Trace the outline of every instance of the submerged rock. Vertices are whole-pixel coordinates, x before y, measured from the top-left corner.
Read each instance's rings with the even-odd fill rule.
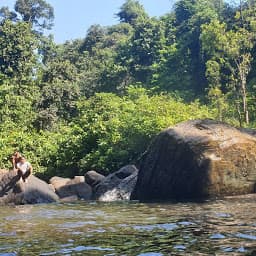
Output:
[[[20,204],[28,204],[45,203],[49,203],[58,201],[58,197],[50,188],[48,184],[33,175],[29,176],[25,184],[18,176],[16,171],[6,171],[0,175],[0,203],[3,204],[11,203]]]
[[[129,200],[130,198],[131,193],[133,190],[137,180],[138,171],[136,167],[133,165],[129,165],[122,168],[116,172],[111,174],[108,176],[97,185],[95,189],[95,194],[94,196],[96,200],[103,201]]]
[[[151,145],[142,162],[135,188],[132,194],[132,199],[145,200],[151,200],[158,199],[162,200],[188,198],[195,198],[216,196],[223,195],[235,195],[251,193],[255,193],[256,175],[256,138],[245,131],[241,131],[226,124],[211,120],[196,120],[182,123],[174,127],[161,132]]]

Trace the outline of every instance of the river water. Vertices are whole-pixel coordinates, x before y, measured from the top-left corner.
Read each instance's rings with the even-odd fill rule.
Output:
[[[164,255],[256,255],[256,195],[233,197],[218,200],[195,203],[156,203],[144,204],[133,202],[111,203],[81,202],[73,204],[61,204],[18,206],[10,206],[0,207],[0,256],[31,255],[39,255],[43,256],[56,255],[106,255],[110,256],[119,255],[159,256]]]

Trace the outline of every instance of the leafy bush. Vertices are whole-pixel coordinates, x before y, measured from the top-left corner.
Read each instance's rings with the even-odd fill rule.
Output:
[[[131,163],[137,163],[153,138],[163,129],[185,120],[200,118],[212,117],[213,115],[206,106],[201,106],[198,101],[186,104],[181,100],[168,95],[154,95],[150,96],[145,89],[130,87],[126,96],[121,97],[110,93],[100,93],[86,100],[81,100],[78,105],[79,115],[72,125],[70,137],[60,145],[58,157],[55,161],[57,164],[56,169],[67,170],[65,174],[83,173],[88,170],[93,169],[104,173],[108,173],[114,171],[124,165]],[[65,162],[60,160],[65,158]]]

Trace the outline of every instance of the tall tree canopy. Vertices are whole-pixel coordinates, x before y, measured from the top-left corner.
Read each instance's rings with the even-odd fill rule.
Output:
[[[32,23],[34,26],[40,30],[45,29],[51,29],[53,25],[54,15],[54,11],[52,6],[45,1],[43,0],[17,0],[15,4],[15,11],[21,15],[23,21]]]
[[[138,19],[148,18],[148,16],[143,6],[136,0],[126,0],[126,2],[121,6],[120,10],[117,14],[117,15],[122,23],[123,22],[128,23],[132,25],[135,25]]]
[[[14,22],[21,21],[27,22],[31,24],[35,31],[42,33],[45,29],[49,30],[52,28],[54,19],[54,11],[53,7],[44,0],[17,0],[15,3],[14,10],[10,10],[8,7],[4,7],[0,8],[0,22],[2,22],[6,20],[10,20]]]

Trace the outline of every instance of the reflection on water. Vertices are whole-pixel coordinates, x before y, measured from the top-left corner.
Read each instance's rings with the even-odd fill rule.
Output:
[[[47,256],[52,255],[106,255],[110,256],[119,255],[157,256],[168,255],[256,255],[256,195],[228,198],[224,200],[210,201],[203,203],[158,203],[150,204],[128,203],[89,203],[83,202],[75,204],[62,204],[9,207],[0,207],[0,256],[33,255]]]

